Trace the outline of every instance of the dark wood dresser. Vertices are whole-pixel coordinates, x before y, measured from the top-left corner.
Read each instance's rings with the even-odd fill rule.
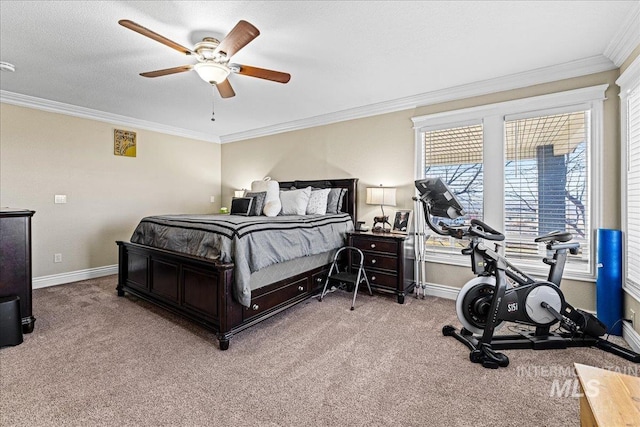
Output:
[[[33,331],[35,319],[32,315],[32,277],[31,254],[31,219],[35,212],[28,210],[0,208],[0,296],[18,296],[20,300],[23,333],[29,333]]]
[[[362,250],[364,257],[364,267],[371,285],[374,290],[396,294],[398,303],[403,304],[406,294],[411,293],[415,285],[413,278],[413,264],[408,257],[406,244],[410,237],[403,234],[376,232],[363,232],[355,231],[348,234],[348,245]]]

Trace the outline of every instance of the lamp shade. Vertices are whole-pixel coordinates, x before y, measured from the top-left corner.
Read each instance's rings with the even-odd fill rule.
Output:
[[[366,202],[368,204],[377,205],[396,206],[396,188],[390,187],[367,187]]]

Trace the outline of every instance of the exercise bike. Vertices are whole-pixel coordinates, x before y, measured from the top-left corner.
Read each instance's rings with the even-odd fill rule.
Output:
[[[496,350],[515,349],[532,349],[539,350],[594,346],[640,364],[640,355],[601,338],[606,332],[606,326],[593,315],[570,305],[564,298],[560,285],[568,253],[578,254],[579,242],[571,242],[571,233],[555,231],[536,238],[534,242],[543,242],[551,256],[542,260],[550,267],[547,280],[536,280],[514,266],[500,253],[502,248],[497,242],[492,250],[483,241],[499,242],[504,240],[505,236],[482,221],[475,219],[471,220],[469,225],[448,225],[442,222],[436,225],[433,221],[433,216],[454,219],[464,215],[462,206],[454,194],[440,178],[427,178],[415,181],[424,210],[425,221],[431,230],[440,235],[469,240],[469,244],[461,253],[470,256],[472,270],[477,276],[462,287],[456,300],[457,316],[463,326],[459,332],[451,325],[444,326],[442,331],[445,336],[452,336],[471,349],[470,360],[492,369],[509,366],[509,358]],[[514,335],[494,335],[507,321],[536,328],[523,329]],[[552,332],[551,327],[557,324],[559,328]]]

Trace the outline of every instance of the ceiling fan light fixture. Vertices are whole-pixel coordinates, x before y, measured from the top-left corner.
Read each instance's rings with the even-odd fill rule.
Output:
[[[202,63],[194,64],[194,68],[200,77],[202,79],[206,82],[212,84],[217,84],[223,82],[227,78],[230,73],[229,68],[224,65],[213,62],[200,62]]]

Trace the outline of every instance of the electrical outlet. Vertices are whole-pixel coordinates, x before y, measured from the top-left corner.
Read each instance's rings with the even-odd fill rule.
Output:
[[[54,263],[61,263],[62,261],[62,255],[61,253],[57,253],[55,254],[54,255]]]
[[[210,201],[211,203],[215,203],[215,196],[210,196]]]

